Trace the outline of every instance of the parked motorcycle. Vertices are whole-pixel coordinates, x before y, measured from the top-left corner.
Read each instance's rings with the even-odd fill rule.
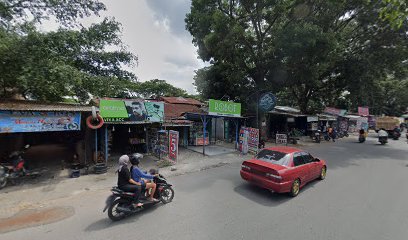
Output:
[[[379,142],[382,144],[380,145],[385,145],[388,141],[388,137],[384,136],[380,136],[382,137],[379,137]]]
[[[152,206],[159,202],[148,201],[147,198],[148,193],[146,191],[142,192],[140,200],[143,205],[142,207],[134,207],[134,193],[129,192],[125,192],[114,186],[111,190],[113,194],[109,196],[106,201],[106,205],[102,212],[108,211],[108,217],[113,221],[117,221],[122,219],[126,217],[141,211],[147,207]],[[159,200],[164,204],[170,203],[174,197],[174,191],[171,184],[167,183],[167,179],[160,174],[152,180],[156,183],[156,191],[153,197]],[[153,175],[158,172],[152,170],[149,172]]]
[[[321,134],[320,130],[316,131],[314,133],[313,139],[316,143],[320,143],[321,139],[320,138]]]
[[[25,169],[25,161],[22,156],[25,152],[30,146],[31,145],[25,145],[23,149],[24,150],[16,151],[12,152],[8,157],[8,161],[5,163],[0,163],[0,189],[4,188],[7,184],[9,182],[13,183],[14,184],[20,179],[24,177],[36,177],[40,175],[40,173],[38,172],[33,171],[29,171]]]

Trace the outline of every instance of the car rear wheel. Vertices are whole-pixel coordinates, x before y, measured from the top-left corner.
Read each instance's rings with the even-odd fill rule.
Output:
[[[319,178],[320,180],[324,180],[326,176],[327,172],[327,170],[326,166],[323,166],[321,170],[321,172]]]
[[[298,179],[294,180],[294,181],[291,188],[290,195],[290,196],[295,197],[299,194],[300,188],[300,179]]]

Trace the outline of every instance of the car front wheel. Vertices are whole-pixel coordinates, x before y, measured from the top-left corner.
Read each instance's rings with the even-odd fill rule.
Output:
[[[327,170],[326,166],[323,166],[321,170],[321,172],[319,178],[320,180],[324,180],[326,176],[327,172]]]

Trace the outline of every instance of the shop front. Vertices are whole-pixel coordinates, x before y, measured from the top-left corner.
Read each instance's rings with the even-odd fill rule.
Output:
[[[92,157],[92,146],[87,143],[92,142],[92,136],[87,128],[84,119],[91,113],[91,107],[78,105],[58,103],[52,104],[48,104],[30,101],[7,100],[0,103],[0,151],[1,161],[7,162],[9,154],[14,151],[21,150],[26,144],[30,145],[24,156],[27,168],[48,167],[63,167],[70,164],[89,164]]]
[[[159,135],[164,119],[164,102],[158,102],[146,101],[142,99],[101,99],[99,106],[101,115],[105,122],[104,129],[105,133],[98,145],[101,145],[106,157],[106,158],[111,155],[117,155],[128,154],[136,152],[141,153],[154,153],[158,151],[159,140],[160,136]]]

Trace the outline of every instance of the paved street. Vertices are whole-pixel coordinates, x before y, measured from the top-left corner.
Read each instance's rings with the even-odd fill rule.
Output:
[[[62,207],[74,207],[75,212],[73,216],[59,222],[32,228],[28,228],[2,234],[1,240],[14,239],[140,239],[273,239],[360,239],[382,239],[403,240],[408,236],[408,189],[406,185],[408,178],[408,145],[404,137],[397,141],[390,140],[386,146],[378,145],[375,138],[368,138],[367,142],[359,144],[355,135],[335,142],[323,142],[319,145],[304,147],[316,156],[325,159],[328,164],[328,175],[324,181],[315,181],[306,186],[296,198],[291,198],[286,195],[274,194],[250,185],[242,180],[239,175],[240,163],[234,163],[211,169],[170,178],[169,181],[175,185],[175,198],[172,203],[155,207],[116,223],[112,223],[102,211],[108,191],[83,192],[60,203]]]

